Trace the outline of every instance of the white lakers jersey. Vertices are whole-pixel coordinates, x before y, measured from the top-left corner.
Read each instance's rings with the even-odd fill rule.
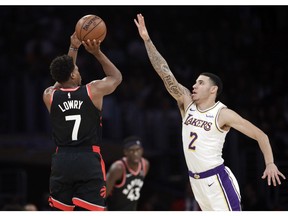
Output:
[[[224,131],[219,128],[217,122],[219,113],[222,108],[227,107],[219,101],[213,106],[205,110],[200,110],[196,107],[195,103],[191,103],[187,108],[183,119],[182,120],[182,132],[183,148],[186,161],[189,170],[195,173],[203,172],[222,164],[225,161],[222,157],[222,150],[225,140],[226,135],[228,131]]]

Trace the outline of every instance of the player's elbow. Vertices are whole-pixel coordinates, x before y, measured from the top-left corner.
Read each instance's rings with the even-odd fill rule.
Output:
[[[116,78],[115,81],[116,87],[121,84],[121,83],[123,79],[122,75],[120,72],[119,74]]]
[[[122,75],[119,71],[117,74],[116,72],[113,76],[109,76],[109,78],[112,82],[112,85],[113,87],[115,91],[116,87],[120,85],[122,81],[123,80]]]
[[[260,143],[268,143],[269,141],[268,135],[263,132],[263,131],[259,129],[259,130],[256,135],[256,140]]]
[[[114,92],[115,91],[117,87],[121,84],[122,80],[122,75],[120,74],[120,75],[116,77],[115,76],[112,84],[112,88]]]

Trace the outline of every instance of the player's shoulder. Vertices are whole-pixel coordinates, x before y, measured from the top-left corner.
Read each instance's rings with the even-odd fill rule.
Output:
[[[147,158],[143,157],[141,158],[146,162],[144,163],[149,163],[149,160]]]
[[[51,102],[51,98],[52,98],[55,91],[56,90],[54,86],[49,86],[51,87],[46,88],[43,93],[43,99],[46,104],[49,104]]]
[[[220,113],[221,115],[225,115],[229,116],[237,113],[235,111],[231,109],[226,106],[222,106],[220,109]]]
[[[91,94],[94,95],[102,95],[103,81],[101,80],[94,80],[90,82],[91,83],[86,84],[86,87],[89,89]]]
[[[90,82],[87,84],[90,88],[95,88],[96,89],[101,87],[102,81],[103,80],[94,80]]]
[[[100,80],[93,80],[86,85],[89,85],[96,86],[102,81]]]
[[[110,170],[118,171],[122,171],[124,168],[124,164],[122,160],[116,160],[116,161],[112,163]]]
[[[220,108],[219,113],[219,118],[224,118],[222,119],[230,118],[232,113],[234,112],[234,111],[224,106]]]
[[[238,113],[233,110],[226,107],[223,107],[220,111],[218,117],[218,121],[219,125],[227,125],[229,126],[233,123],[232,122],[238,121],[240,116]]]
[[[55,90],[54,86],[50,86],[48,87],[44,90],[43,94],[46,95],[52,94]]]
[[[144,162],[146,166],[150,166],[150,161],[146,158],[142,157],[142,159]]]
[[[150,168],[150,164],[149,160],[143,157],[142,158],[142,163],[144,163],[142,166],[144,167],[145,175],[146,176]]]

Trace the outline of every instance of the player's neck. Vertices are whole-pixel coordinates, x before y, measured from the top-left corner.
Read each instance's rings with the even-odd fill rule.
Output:
[[[138,162],[133,162],[129,161],[126,157],[126,163],[128,167],[134,171],[137,171],[138,170],[140,161]]]
[[[79,86],[77,85],[73,82],[66,82],[61,84],[61,88],[75,88]]]
[[[215,100],[205,100],[207,101],[200,102],[200,100],[197,104],[196,102],[197,107],[199,110],[203,110],[203,111],[208,109],[212,107],[216,104]]]
[[[140,163],[134,164],[136,163],[132,164],[128,164],[129,168],[134,171],[136,172],[138,170],[139,164]]]

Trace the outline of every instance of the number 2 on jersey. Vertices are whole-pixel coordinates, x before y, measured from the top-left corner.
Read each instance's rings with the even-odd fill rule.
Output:
[[[194,143],[195,141],[198,137],[198,135],[196,133],[192,132],[190,132],[190,136],[192,140],[191,141],[188,147],[190,150],[194,150],[195,152],[196,147]]]
[[[78,140],[78,133],[81,121],[81,115],[68,115],[70,116],[65,116],[65,120],[68,121],[75,121],[72,132],[72,140],[74,141]]]

